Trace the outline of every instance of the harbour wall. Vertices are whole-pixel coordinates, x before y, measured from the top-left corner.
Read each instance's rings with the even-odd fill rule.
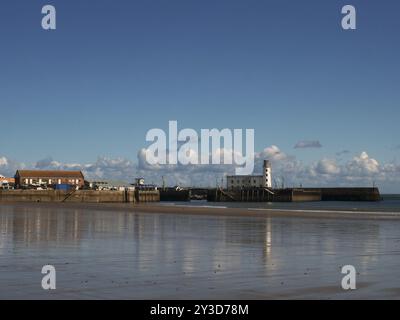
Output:
[[[113,191],[78,190],[69,191],[61,190],[0,190],[0,202],[76,202],[99,203],[124,203],[147,202],[156,202],[160,201],[160,195],[158,190]]]
[[[267,190],[263,188],[250,188],[246,189],[227,190],[217,189],[210,189],[207,196],[207,200],[211,202],[230,202],[234,201],[241,202],[295,202],[318,201],[379,201],[381,198],[378,188],[298,188],[276,189]]]
[[[378,201],[382,199],[378,188],[299,188],[277,189],[268,190],[261,188],[252,188],[250,189],[227,190],[217,189],[209,189],[207,195],[207,200],[213,202],[229,202],[233,201],[242,202],[294,202],[317,201]],[[0,190],[0,202],[76,202],[99,203],[134,203],[168,201],[190,201],[190,191],[170,192],[162,193],[158,190],[110,191],[78,190],[69,191],[61,190]]]
[[[278,189],[269,191],[262,188],[247,188],[249,189],[229,190],[214,189],[209,191],[207,198],[208,201],[213,202],[261,202],[292,202],[315,201],[321,201],[321,192],[312,190],[306,191],[302,189]]]
[[[177,190],[173,188],[163,188],[165,189],[160,189],[160,201],[190,201],[191,195],[191,194],[190,190]]]
[[[316,191],[321,191],[321,200],[324,201],[378,201],[382,200],[380,193],[378,188],[373,187],[367,188],[308,188],[303,190]]]

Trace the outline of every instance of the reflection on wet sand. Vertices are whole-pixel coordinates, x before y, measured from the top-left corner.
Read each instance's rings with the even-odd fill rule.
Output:
[[[88,210],[65,207],[54,208],[4,205],[0,207],[0,298],[46,299],[81,298],[115,298],[138,299],[159,298],[206,299],[223,298],[227,299],[318,298],[396,298],[396,288],[400,287],[398,273],[400,269],[398,221],[324,219],[279,217],[237,217],[158,214]],[[352,292],[343,292],[340,286],[341,277],[340,268],[346,264],[352,264],[357,268],[359,289]],[[41,266],[51,264],[57,268],[57,290],[48,293],[40,288]]]

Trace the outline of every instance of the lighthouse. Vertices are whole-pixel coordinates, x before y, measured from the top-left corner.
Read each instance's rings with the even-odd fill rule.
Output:
[[[272,181],[271,168],[271,164],[269,160],[264,160],[263,165],[263,183],[265,187],[270,188],[272,187]]]

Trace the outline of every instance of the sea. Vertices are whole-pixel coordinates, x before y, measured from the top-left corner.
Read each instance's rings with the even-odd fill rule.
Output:
[[[141,299],[235,299],[239,300],[256,299],[400,299],[400,218],[379,219],[379,215],[364,219],[352,219],[294,216],[240,216],[144,213],[128,210],[113,210],[112,206],[105,208],[65,205],[56,206],[44,204],[0,204],[0,299]],[[192,202],[188,204],[178,203],[174,205],[199,206],[236,206],[302,210],[332,210],[368,212],[400,212],[400,196],[387,195],[382,202],[264,203],[222,203]],[[54,266],[56,290],[44,290],[42,282],[45,276],[42,272],[44,266]],[[354,267],[356,289],[346,290],[341,286],[346,273],[344,266]]]
[[[387,213],[400,214],[400,195],[396,194],[386,194],[382,196],[382,200],[374,202],[366,201],[326,201],[304,202],[209,202],[201,200],[195,201],[191,201],[189,204],[185,202],[166,202],[162,204],[169,205],[191,206],[210,207],[239,208],[251,208],[268,209],[306,211],[339,211],[344,212],[349,211],[353,212],[383,213]]]

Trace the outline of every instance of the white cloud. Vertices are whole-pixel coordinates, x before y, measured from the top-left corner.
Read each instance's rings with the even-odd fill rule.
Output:
[[[329,159],[323,159],[318,161],[316,166],[315,169],[318,173],[322,174],[335,175],[339,174],[341,170],[335,160]]]
[[[258,154],[258,157],[261,158],[268,159],[273,162],[275,161],[279,161],[284,160],[287,158],[286,154],[281,151],[276,145],[272,145],[272,146],[265,148],[262,152]]]
[[[387,186],[397,192],[400,184],[400,164],[394,162],[381,164],[374,158],[363,152],[347,161],[336,159],[324,158],[308,164],[303,163],[293,156],[285,154],[277,145],[272,145],[255,154],[255,174],[261,174],[263,160],[268,159],[272,162],[273,178],[279,186],[284,179],[286,186],[339,186],[371,186],[373,180],[381,188]],[[136,162],[122,158],[115,158],[99,157],[95,162],[83,164],[73,163],[64,163],[48,158],[40,160],[31,165],[15,162],[4,156],[0,157],[0,173],[5,176],[13,176],[16,170],[24,168],[78,170],[82,170],[87,179],[104,179],[121,180],[132,183],[135,177],[143,177],[150,183],[162,184],[162,175],[170,186],[178,184],[185,186],[191,185],[213,187],[226,175],[234,174],[235,165],[179,165],[151,166],[146,161],[146,149],[142,149],[138,153]],[[219,154],[223,155],[227,150],[220,150]]]
[[[75,163],[62,163],[54,160],[50,157],[38,161],[31,167],[41,170],[45,169],[60,170],[81,170],[87,179],[111,179],[133,181],[133,177],[136,166],[129,160],[121,158],[112,159],[105,157],[98,157],[94,163],[83,164]]]
[[[278,146],[272,145],[255,154],[255,170],[254,174],[261,174],[262,165],[263,159],[269,159],[272,163],[273,177],[276,184],[280,185],[281,181],[285,181],[285,186],[299,186],[300,184],[304,186],[367,186],[371,185],[373,181],[380,182],[383,186],[385,183],[385,178],[389,173],[394,171],[400,173],[400,166],[393,164],[381,167],[376,159],[370,158],[366,152],[363,152],[349,161],[345,162],[328,158],[324,158],[310,164],[304,164],[293,156],[285,154]],[[225,165],[215,166],[211,165],[181,166],[182,165],[154,167],[147,165],[144,157],[145,153],[143,150],[139,155],[139,166],[141,175],[151,177],[152,180],[159,181],[162,174],[173,181],[181,181],[188,185],[192,185],[215,186],[215,181],[227,174],[233,174],[234,169],[234,165]],[[230,151],[220,150],[221,154]],[[400,183],[400,178],[396,178]]]
[[[62,166],[62,164],[56,161],[52,161],[54,160],[50,157],[43,159],[36,162],[35,167],[37,169],[48,169],[52,168],[56,169]]]
[[[379,173],[380,169],[380,167],[378,161],[374,159],[369,157],[369,156],[366,152],[362,152],[359,156],[354,157],[352,161],[348,163],[347,168],[350,174],[353,175],[368,175],[368,176]]]
[[[3,167],[8,165],[8,161],[7,158],[3,157],[0,157],[0,166],[4,166]]]
[[[13,177],[17,169],[21,169],[25,168],[25,164],[23,163],[19,163],[4,156],[1,156],[0,159],[0,174],[6,177]]]

